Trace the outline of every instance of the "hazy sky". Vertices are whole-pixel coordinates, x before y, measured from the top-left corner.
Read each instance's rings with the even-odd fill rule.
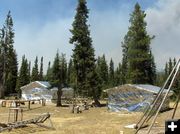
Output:
[[[142,8],[146,12],[147,30],[150,35],[154,35],[157,37],[151,42],[152,51],[155,57],[155,61],[158,69],[162,69],[169,57],[174,57],[178,58],[180,54],[180,7],[180,0],[87,0],[87,5],[90,10],[89,20],[91,35],[96,52],[96,56],[105,54],[108,62],[111,57],[112,57],[116,65],[122,60],[121,42],[128,29],[130,14],[133,10],[135,3],[139,2]],[[19,63],[23,54],[25,54],[28,59],[34,62],[35,56],[39,56],[39,61],[41,56],[44,56],[44,68],[45,70],[49,61],[53,61],[57,49],[66,54],[68,60],[72,54],[73,45],[68,43],[71,36],[70,29],[76,12],[77,0],[1,0],[0,9],[0,24],[3,25],[8,10],[10,10],[14,21],[15,37],[15,47],[18,55]]]

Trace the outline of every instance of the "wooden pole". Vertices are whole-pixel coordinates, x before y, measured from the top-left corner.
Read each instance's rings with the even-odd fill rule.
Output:
[[[30,110],[30,100],[28,100],[28,110]]]
[[[175,107],[173,113],[172,118],[173,120],[176,113],[177,108],[180,100],[180,92],[176,101]]]
[[[180,61],[179,59],[178,61],[171,72],[162,88],[160,89],[156,97],[150,106],[148,107],[143,115],[138,122],[136,126],[138,127],[135,133],[136,134],[138,134],[136,133],[140,130],[144,123],[148,121],[150,119],[148,117],[152,111],[155,105],[160,97],[169,81],[178,65]],[[140,125],[140,126],[137,125],[141,124]],[[142,124],[141,122],[142,120]]]
[[[176,71],[172,79],[168,89],[159,107],[156,113],[150,126],[147,132],[147,134],[149,134],[157,118],[157,116],[159,113],[168,95],[168,93],[169,93],[173,83],[174,83],[174,81],[179,70],[180,66],[180,65],[179,63],[176,69]]]

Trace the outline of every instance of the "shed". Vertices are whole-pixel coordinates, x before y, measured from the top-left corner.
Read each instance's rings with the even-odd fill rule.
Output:
[[[108,109],[111,111],[116,111],[114,112],[123,111],[144,111],[147,106],[149,106],[154,99],[154,98],[158,93],[161,88],[153,85],[143,84],[125,84],[127,85],[123,85],[109,89],[106,90],[106,91],[108,95]],[[168,108],[169,108],[169,96],[168,98],[164,104],[162,109],[160,110],[164,110]],[[164,93],[165,93],[168,91],[165,89],[161,97],[163,97]],[[170,96],[172,95],[172,91],[169,95]],[[161,99],[160,99],[158,103],[160,103]]]
[[[50,90],[48,89],[52,86],[48,83],[50,82],[44,81],[36,81],[32,82],[20,88],[22,92],[22,99],[28,100],[39,99],[46,99],[47,101],[51,101],[52,97],[52,94]]]

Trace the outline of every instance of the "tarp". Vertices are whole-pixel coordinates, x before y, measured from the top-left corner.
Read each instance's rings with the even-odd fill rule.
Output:
[[[108,89],[107,94],[108,92],[108,109],[111,111],[116,111],[114,112],[123,111],[143,111],[149,106],[160,89],[161,88],[156,86],[150,85],[133,85],[127,84],[129,85],[124,85],[119,87],[111,88],[113,89]]]
[[[51,101],[52,97],[52,95],[39,95],[35,94],[37,95],[31,94],[22,94],[22,99],[27,100],[32,100],[45,99],[47,101]]]
[[[52,94],[50,90],[43,88],[33,88],[32,87],[31,92],[25,93],[27,92],[23,92],[22,95],[22,99],[27,100],[33,100],[42,99],[46,99],[47,101],[51,101],[52,97]]]

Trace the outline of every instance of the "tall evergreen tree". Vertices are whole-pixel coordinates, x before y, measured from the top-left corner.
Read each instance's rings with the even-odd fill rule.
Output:
[[[71,58],[69,61],[67,72],[67,82],[69,86],[71,82],[70,83],[71,79],[71,76],[73,68],[72,69],[73,65],[73,62]]]
[[[14,34],[13,23],[13,19],[12,19],[10,11],[9,11],[5,22],[4,29],[4,37],[3,42],[5,53],[4,57],[5,63],[5,94],[7,95],[11,93],[15,92],[15,90],[17,78],[18,65],[16,52],[13,46],[14,42]]]
[[[168,74],[170,74],[173,68],[173,63],[171,58],[169,58],[168,69]]]
[[[0,63],[0,98],[3,98],[4,97],[4,93],[3,80],[3,65],[1,61]],[[1,53],[0,51],[0,61],[3,60]]]
[[[165,74],[164,72],[157,72],[156,76],[157,78],[156,79],[156,83],[154,84],[160,87],[162,87],[164,83],[165,79],[166,81]]]
[[[76,71],[77,81],[77,88],[79,92],[80,95],[84,96],[88,96],[92,93],[93,93],[92,97],[93,97],[96,104],[99,105],[98,97],[94,94],[97,93],[94,91],[97,83],[94,83],[93,81],[94,79],[93,78],[96,72],[95,71],[95,60],[94,49],[92,45],[92,40],[90,36],[89,26],[87,24],[88,14],[89,12],[86,5],[87,4],[86,0],[79,0],[78,3],[78,5],[76,11],[77,11],[72,26],[73,28],[69,31],[72,33],[72,37],[70,39],[70,43],[75,45],[75,47],[73,51],[73,60]]]
[[[32,71],[31,80],[31,81],[35,81],[39,80],[39,76],[38,65],[38,57],[36,55],[36,57]]]
[[[122,77],[121,75],[122,79],[122,83],[124,84],[128,81],[126,81],[127,77],[128,67],[128,45],[130,38],[128,32],[126,36],[125,34],[124,41],[120,44],[122,44],[122,51],[123,55],[122,62],[122,69],[121,67],[122,71]]]
[[[64,86],[67,85],[67,62],[65,56],[66,55],[62,53],[60,57],[60,73],[61,71],[60,75],[61,79],[60,77],[61,82]]]
[[[2,28],[0,35],[0,98],[3,98],[4,96],[4,90],[5,92],[4,85],[4,54],[3,39],[3,35],[4,37],[3,33],[3,29]]]
[[[144,19],[146,15],[141,9],[139,4],[137,3],[136,3],[134,11],[131,15],[130,22],[131,24],[129,28],[128,35],[127,33],[128,39],[128,50],[127,54],[128,62],[128,81],[131,83],[148,83],[151,81],[150,78],[153,77],[148,75],[152,73],[150,73],[152,69],[151,68],[152,64],[151,63],[151,57],[152,59],[150,52],[150,44],[152,37],[149,36],[146,31],[146,25],[147,25]]]
[[[124,75],[122,69],[123,71],[122,66],[120,62],[119,64],[115,71],[115,77],[114,75],[115,79],[114,77],[115,85],[116,86],[118,86],[124,84]]]
[[[102,90],[109,88],[109,84],[111,84],[107,81],[109,80],[108,77],[109,79],[108,74],[109,76],[108,72],[109,70],[108,69],[108,65],[104,54],[102,57],[98,56],[96,68],[96,73],[97,71],[100,81],[99,79],[99,83],[101,86]]]
[[[29,61],[28,68],[28,83],[32,82],[31,81],[31,61]]]
[[[10,55],[9,60],[9,65],[7,77],[6,84],[6,89],[7,87],[6,92],[7,96],[9,93],[15,93],[17,79],[18,71],[18,65],[16,52],[12,49],[9,51],[11,51],[9,57]]]
[[[51,82],[51,85],[58,88],[57,96],[58,96],[57,102],[56,106],[58,107],[63,105],[61,103],[62,89],[62,81],[61,77],[62,79],[61,75],[60,62],[60,57],[58,51],[57,53],[54,60],[52,70],[52,78],[50,82]]]
[[[52,71],[51,62],[49,60],[48,65],[48,67],[46,75],[46,78],[44,78],[48,81],[51,81],[52,77]]]
[[[20,98],[21,96],[21,89],[20,88],[25,85],[29,83],[29,78],[30,80],[29,75],[29,68],[27,59],[25,58],[25,54],[22,58],[21,68],[20,66],[19,74],[16,87],[16,91],[18,92],[19,96]]]
[[[166,62],[164,71],[165,73],[165,78],[163,79],[167,79],[167,78],[169,74],[168,63]]]
[[[100,72],[98,73],[100,73],[100,77],[101,77],[103,85],[106,87],[108,85],[106,85],[108,82],[108,65],[104,54],[100,59],[100,66],[99,64],[100,68]]]
[[[156,66],[154,61],[154,57],[151,52],[150,50],[150,58],[148,62],[149,64],[149,66],[147,66],[148,74],[148,79],[147,83],[151,84],[155,84],[156,80]]]
[[[111,58],[109,66],[109,83],[112,88],[115,84],[114,83],[114,63],[112,59],[113,58]]]
[[[175,66],[177,61],[176,62],[176,58],[174,58],[173,61],[173,68]]]
[[[76,84],[76,72],[74,66],[73,61],[71,58],[69,61],[67,72],[67,81],[68,85],[74,88],[75,88]]]
[[[40,69],[39,76],[39,80],[41,80],[42,82],[43,78],[43,57],[41,57]]]
[[[108,82],[108,65],[104,54],[102,57],[101,65],[102,75],[104,82]]]

